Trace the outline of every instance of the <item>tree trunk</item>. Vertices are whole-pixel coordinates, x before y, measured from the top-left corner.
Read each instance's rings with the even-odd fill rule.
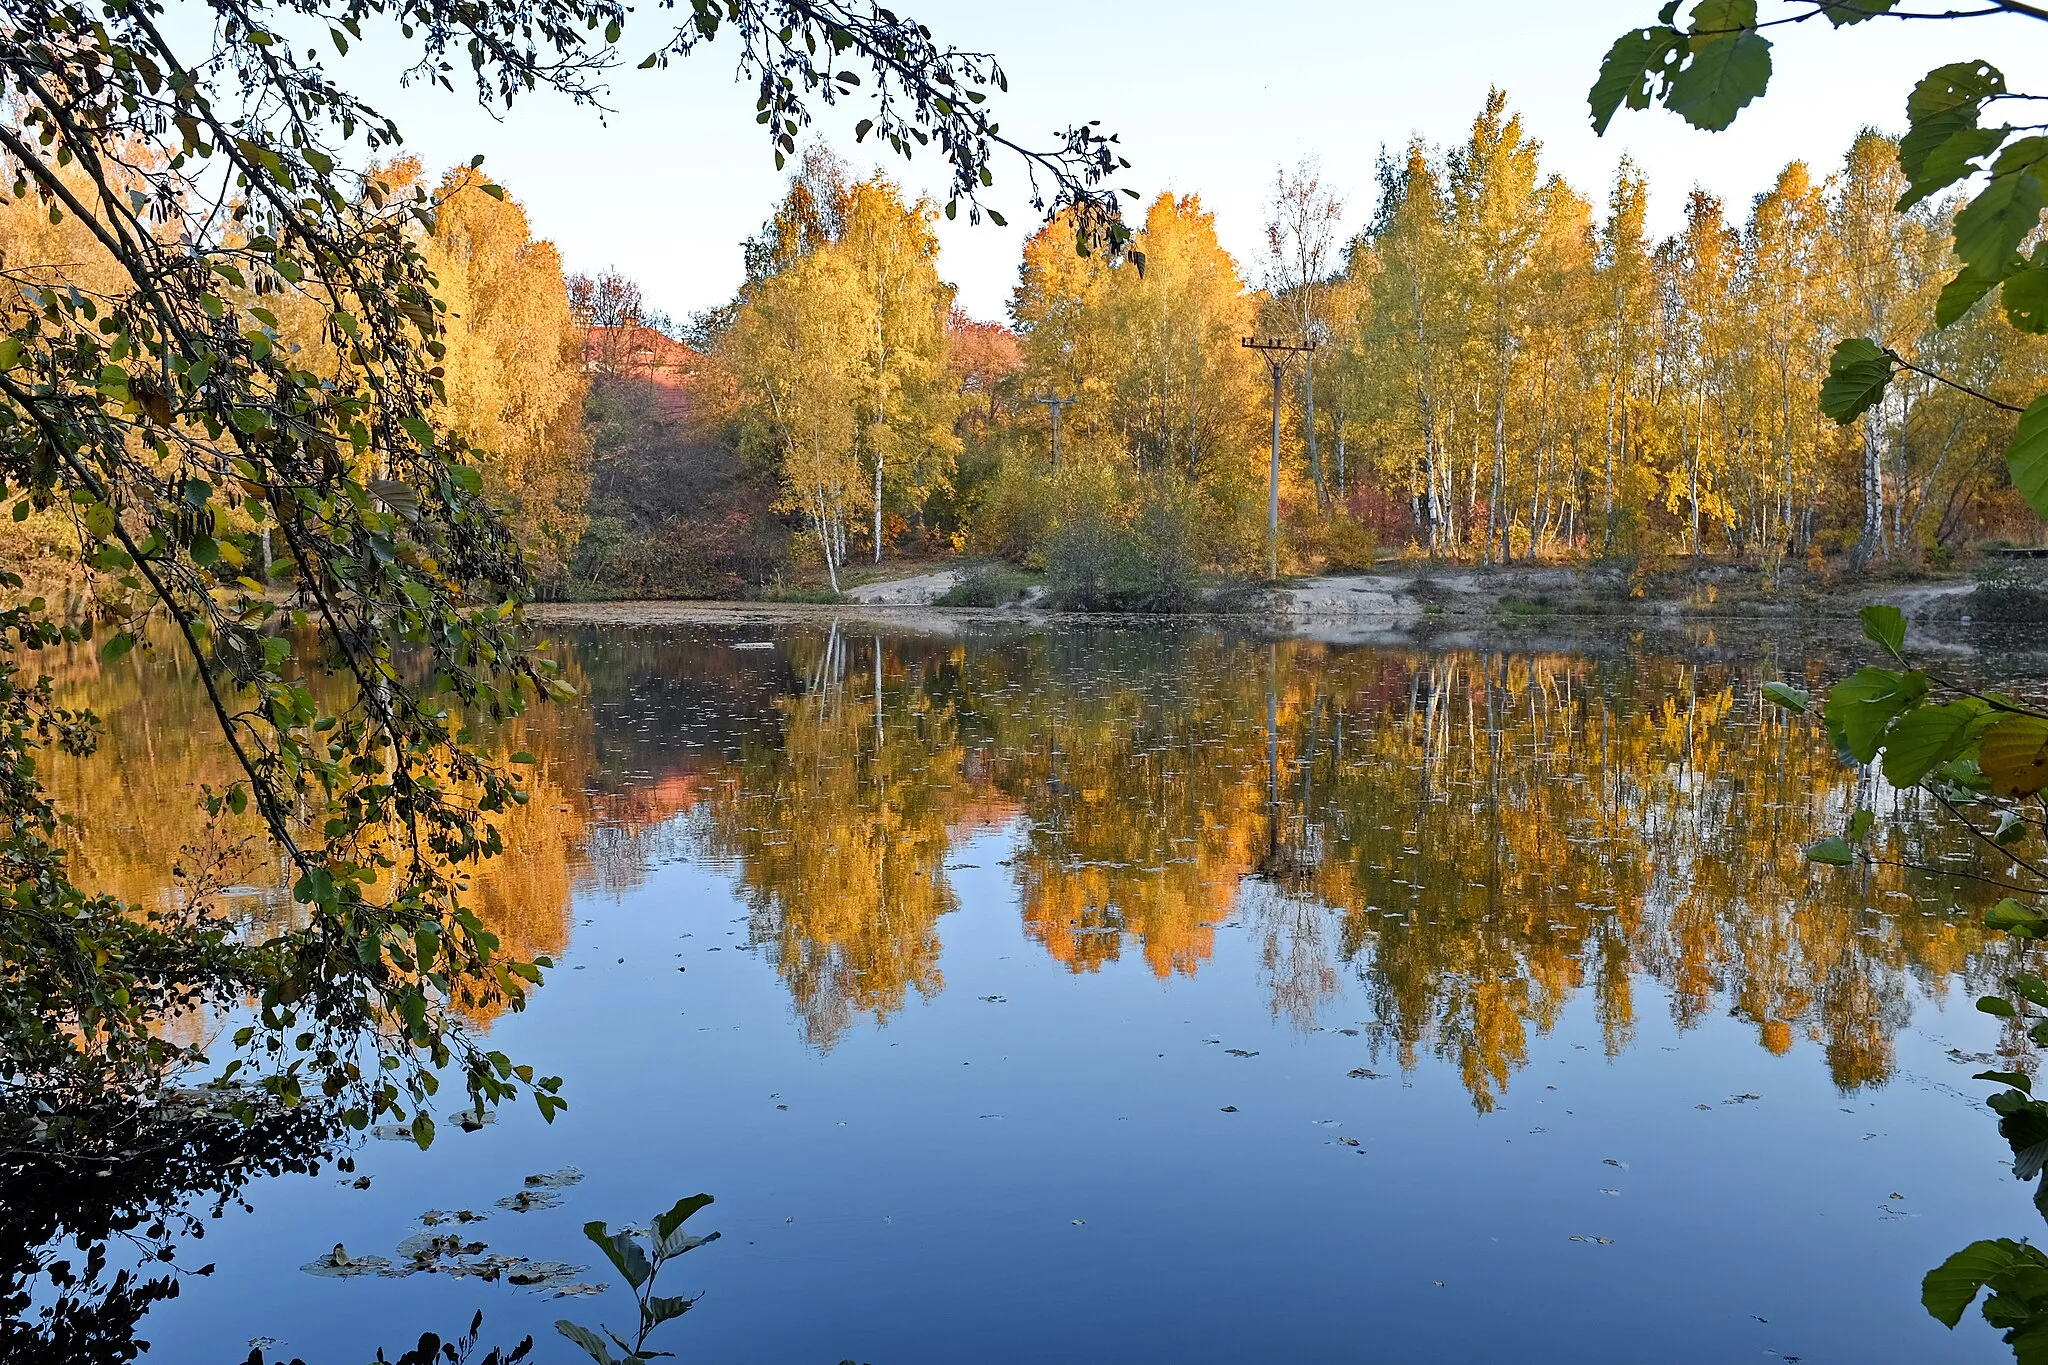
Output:
[[[1319,508],[1327,510],[1329,500],[1320,459],[1313,387],[1313,351],[1304,352],[1304,383],[1307,449],[1312,481]]]

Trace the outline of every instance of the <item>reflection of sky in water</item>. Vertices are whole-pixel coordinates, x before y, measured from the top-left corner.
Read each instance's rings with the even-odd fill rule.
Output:
[[[562,967],[527,1012],[491,1023],[496,1045],[568,1079],[572,1108],[548,1129],[523,1108],[475,1135],[448,1131],[430,1154],[374,1141],[359,1154],[366,1192],[327,1177],[270,1182],[203,1244],[221,1271],[146,1321],[163,1359],[239,1359],[261,1333],[312,1359],[353,1359],[485,1309],[487,1340],[544,1332],[541,1359],[569,1358],[552,1319],[623,1322],[622,1295],[566,1300],[446,1278],[315,1280],[295,1267],[332,1246],[387,1255],[426,1208],[491,1210],[473,1232],[500,1253],[577,1259],[584,1220],[636,1221],[701,1188],[719,1200],[692,1223],[725,1235],[677,1264],[666,1291],[708,1296],[656,1344],[710,1361],[1377,1359],[1998,1360],[2003,1350],[1978,1323],[1950,1336],[1917,1305],[1919,1276],[1966,1240],[2031,1230],[1969,1076],[2000,1040],[1957,977],[1992,973],[1980,935],[1937,885],[1891,868],[1865,882],[1810,874],[1797,846],[1877,794],[1755,704],[1756,668],[1655,659],[1328,650],[1185,634],[874,640],[806,630],[756,652],[704,632],[591,632],[572,647],[592,711],[556,714],[523,741],[542,761],[518,865],[483,892],[530,942],[568,944]],[[589,1174],[555,1209],[493,1210],[526,1174],[574,1163]],[[574,884],[569,923],[547,922],[546,898]],[[1940,841],[1892,853],[1937,862],[1958,850]]]

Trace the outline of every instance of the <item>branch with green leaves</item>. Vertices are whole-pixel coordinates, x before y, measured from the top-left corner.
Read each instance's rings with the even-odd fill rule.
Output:
[[[513,958],[466,900],[475,867],[502,848],[501,822],[525,799],[517,754],[491,738],[535,701],[569,692],[522,636],[525,561],[483,488],[482,454],[452,428],[446,409],[447,310],[420,246],[443,207],[432,190],[380,172],[400,133],[331,73],[377,24],[394,26],[419,57],[412,75],[450,89],[466,63],[478,98],[496,109],[537,88],[600,102],[628,11],[614,0],[522,0],[479,7],[436,0],[208,0],[211,30],[195,41],[158,0],[17,0],[0,13],[0,189],[73,243],[87,265],[0,262],[0,507],[69,530],[94,608],[87,620],[61,622],[2,565],[14,601],[0,620],[0,797],[11,835],[0,843],[0,1086],[12,1092],[142,1094],[200,1060],[282,1102],[328,1096],[358,1129],[389,1115],[427,1144],[441,1073],[458,1072],[473,1110],[528,1092],[548,1118],[562,1106],[558,1083],[485,1046],[463,1017],[521,1007],[548,963]],[[138,645],[188,654],[237,773],[204,799],[218,818],[252,817],[288,864],[295,920],[271,937],[252,937],[201,900],[174,916],[141,912],[73,885],[40,775],[49,750],[89,751],[92,718],[58,714],[26,658],[90,635],[110,668]],[[735,32],[779,155],[819,104],[859,87],[850,60],[874,81],[875,129],[901,150],[937,141],[973,214],[999,152],[1017,152],[1047,183],[1034,200],[1083,206],[1112,247],[1122,243],[1107,181],[1124,163],[1091,124],[1045,154],[1012,143],[987,112],[1001,69],[879,6],[795,0],[690,0],[689,21],[653,53],[654,66]],[[241,1011],[251,1017],[211,1054],[160,1041],[165,1015]],[[301,41],[305,29],[328,35],[331,54]]]
[[[1828,735],[1848,762],[1877,766],[1891,787],[1925,790],[2001,868],[1997,877],[1982,877],[2013,892],[1987,910],[1985,925],[2010,937],[2015,948],[2001,993],[1983,995],[1976,1009],[2008,1022],[2036,1046],[2048,1046],[2048,983],[2028,962],[2031,943],[2048,935],[2048,872],[2041,849],[2048,841],[2048,713],[2000,693],[1980,691],[1908,664],[1905,619],[1895,607],[1871,605],[1861,612],[1865,633],[1897,667],[1865,667],[1831,687],[1817,710]],[[1952,1328],[1979,1292],[1990,1289],[1983,1316],[2006,1333],[2022,1361],[2048,1346],[2048,1259],[2022,1242],[1975,1242],[1925,1277],[1923,1301],[1930,1312]],[[2035,1181],[2048,1163],[2048,1101],[2033,1095],[2033,1077],[2018,1068],[1986,1070],[1973,1077],[2004,1087],[1986,1099],[2013,1154],[2013,1171],[2020,1181]],[[1859,809],[1843,834],[1822,839],[1805,850],[1809,861],[1836,867],[1877,860],[1867,846],[1876,823],[1873,811]],[[1776,682],[1763,687],[1765,697],[1787,711],[1804,714],[1815,710],[1812,696]],[[2036,1204],[2048,1216],[2048,1183],[2036,1192]]]
[[[686,1220],[714,1201],[711,1195],[702,1193],[679,1200],[669,1211],[656,1217],[645,1234],[626,1229],[613,1232],[600,1220],[585,1224],[585,1235],[625,1279],[636,1300],[637,1322],[632,1342],[606,1326],[594,1331],[566,1319],[556,1321],[557,1332],[583,1349],[597,1365],[639,1365],[673,1353],[650,1350],[647,1340],[659,1326],[688,1312],[697,1298],[655,1294],[656,1281],[662,1269],[675,1258],[719,1238],[718,1231],[699,1236],[684,1231]],[[614,1345],[622,1354],[612,1355]]]

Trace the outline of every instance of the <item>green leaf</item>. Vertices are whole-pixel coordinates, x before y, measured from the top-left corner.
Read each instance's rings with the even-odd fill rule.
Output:
[[[1604,58],[1596,81],[1588,95],[1595,134],[1604,134],[1614,114],[1625,103],[1632,109],[1645,109],[1649,102],[1649,80],[1653,73],[1668,80],[1674,64],[1685,49],[1686,37],[1668,25],[1634,30],[1617,39]]]
[[[2008,261],[2036,226],[2043,207],[2048,207],[2048,187],[2036,170],[2040,158],[2048,155],[2048,138],[2028,137],[2008,145],[1998,159],[1992,180],[1957,214],[1954,224],[1956,255],[1968,265],[1988,269]]]
[[[1916,83],[1907,100],[1908,121],[1917,123],[1939,114],[1965,107],[1978,108],[1991,96],[2005,93],[2006,87],[2002,72],[1981,60],[1947,64],[1936,68]]]
[[[1858,809],[1851,818],[1847,835],[1848,840],[1853,844],[1861,843],[1867,836],[1874,823],[1875,815],[1870,809]]]
[[[418,1147],[423,1150],[428,1149],[434,1140],[435,1126],[431,1117],[423,1112],[415,1114],[410,1124],[412,1136]]]
[[[690,1297],[649,1295],[645,1304],[645,1313],[649,1327],[657,1326],[684,1314],[694,1305],[695,1299]]]
[[[1694,46],[1737,31],[1756,28],[1758,13],[1757,0],[1697,0],[1688,27],[1688,34]]]
[[[1886,604],[1869,604],[1860,610],[1859,615],[1866,637],[1881,647],[1896,660],[1903,662],[1902,651],[1906,628],[1905,618],[1898,607]]]
[[[1862,22],[1870,18],[1887,13],[1896,7],[1900,0],[1857,0],[1854,4],[1837,4],[1825,6],[1823,11],[1833,27],[1841,27]]]
[[[1761,692],[1765,699],[1786,710],[1803,714],[1809,710],[1811,699],[1810,694],[1804,690],[1795,688],[1783,682],[1770,682],[1761,687]]]
[[[1819,403],[1822,413],[1845,426],[1881,401],[1894,373],[1895,362],[1891,353],[1865,338],[1849,338],[1838,343],[1831,356],[1828,376],[1821,388]]]
[[[1765,92],[1771,75],[1770,42],[1753,30],[1695,45],[1690,61],[1672,78],[1664,103],[1696,127],[1717,132],[1730,126],[1741,109]]]
[[[2048,518],[2048,393],[2033,399],[2021,415],[2013,439],[2006,452],[2007,465],[2013,483],[2038,516]]]
[[[1985,728],[1979,743],[1978,761],[1995,794],[2010,798],[2030,796],[2048,786],[2048,720],[2029,715],[2005,714]]]
[[[2031,1078],[2019,1072],[1987,1070],[1973,1075],[1972,1079],[1993,1081],[2028,1094],[2031,1094]]]
[[[1980,1012],[1998,1017],[2007,1018],[2016,1016],[2017,1010],[2009,1001],[2002,997],[1989,995],[1978,998],[1976,1009]]]
[[[1977,125],[1987,101],[2005,92],[2004,76],[1998,69],[1980,61],[1950,63],[1927,73],[1915,86],[1907,99],[1908,130],[1900,145],[1900,163],[1911,187],[1896,206],[1901,212],[1974,171],[1976,159],[1996,149],[2011,132],[2009,128],[1982,129]]]
[[[1830,836],[1808,846],[1805,850],[1807,861],[1834,866],[1848,866],[1855,862],[1855,850],[1849,841],[1839,836]]]
[[[2004,273],[1967,268],[1945,285],[1938,296],[1935,310],[1937,327],[1946,328],[1963,317],[1987,294],[1998,285]]]
[[[1898,673],[1876,668],[1865,668],[1836,684],[1830,691],[1823,713],[1831,730],[1837,734],[1846,749],[1859,763],[1871,763],[1880,748],[1886,728],[1894,718],[1927,694],[1926,676],[1917,672]]]
[[[651,1272],[651,1266],[643,1249],[637,1239],[628,1232],[611,1233],[601,1220],[585,1223],[584,1235],[603,1252],[632,1288],[637,1289],[646,1282]]]
[[[2048,331],[2048,269],[2030,267],[2016,272],[2003,281],[2002,302],[2008,320],[2015,329],[2025,333],[2038,335]]]
[[[1902,213],[1979,170],[1978,160],[1999,148],[2012,131],[2009,127],[1981,128],[1975,126],[1976,110],[1958,110],[1915,125],[1901,142],[1901,164],[1907,175],[1910,188],[1894,205]]]
[[[555,1322],[557,1332],[582,1348],[599,1365],[615,1365],[605,1342],[593,1332],[569,1320],[562,1319]]]
[[[2048,1008],[2048,983],[2044,983],[2040,977],[2030,973],[2019,973],[2009,980],[2009,986],[2012,991],[2028,1002],[2044,1008]]]
[[[654,1219],[652,1228],[658,1242],[669,1238],[689,1217],[714,1202],[714,1198],[705,1192],[679,1200],[670,1210]]]
[[[102,645],[99,652],[99,657],[102,663],[110,664],[124,657],[132,648],[136,641],[133,634],[123,631],[110,636]]]
[[[1957,1325],[1963,1313],[1987,1284],[2025,1262],[2027,1248],[2016,1242],[2002,1239],[1996,1241],[1979,1241],[1958,1251],[1923,1278],[1922,1304],[1931,1315],[1952,1329]]]
[[[1883,770],[1887,781],[1900,788],[1916,785],[1928,774],[1960,754],[1971,737],[1971,723],[1986,713],[1984,704],[1973,699],[1964,699],[1939,706],[1920,706],[1905,712],[1890,728],[1884,741]]]

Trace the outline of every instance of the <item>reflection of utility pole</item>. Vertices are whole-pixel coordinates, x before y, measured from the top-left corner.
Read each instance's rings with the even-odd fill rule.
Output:
[[[1047,406],[1051,413],[1051,461],[1054,471],[1059,467],[1061,415],[1063,408],[1077,403],[1077,395],[1046,394],[1029,396],[1028,401]]]
[[[1272,437],[1268,508],[1269,576],[1277,581],[1278,571],[1280,452],[1282,381],[1288,358],[1293,353],[1309,354],[1319,347],[1314,339],[1295,342],[1274,338],[1244,337],[1241,342],[1242,347],[1260,352],[1269,365],[1272,378]]]

